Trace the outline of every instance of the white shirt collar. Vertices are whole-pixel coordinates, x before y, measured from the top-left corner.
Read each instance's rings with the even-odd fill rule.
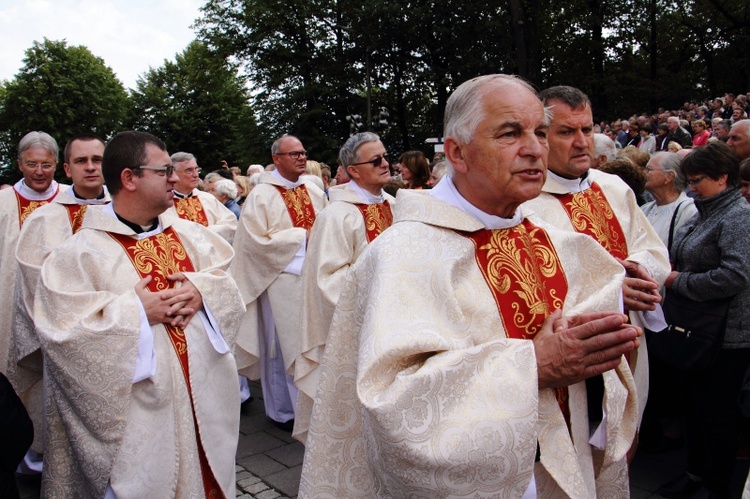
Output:
[[[85,199],[80,197],[75,194],[74,185],[69,191],[65,191],[80,205],[101,205],[109,203],[109,194],[106,185],[103,185],[103,196],[98,198],[90,199]]]
[[[568,179],[560,176],[548,169],[547,174],[549,177],[569,190],[570,193],[576,193],[581,192],[591,187],[591,181],[590,183],[588,172],[583,176],[575,179]]]
[[[297,182],[292,182],[285,178],[279,173],[277,169],[274,169],[270,174],[282,182],[287,189],[292,189],[298,187],[303,184],[302,179],[301,175]]]
[[[53,180],[47,190],[41,193],[38,192],[27,186],[24,179],[20,179],[13,187],[20,195],[27,199],[34,201],[42,201],[47,200],[53,196],[57,191],[59,186],[57,182]]]
[[[348,188],[354,192],[365,204],[375,204],[382,203],[384,200],[383,190],[381,189],[379,196],[376,196],[360,187],[353,179],[348,184]]]
[[[458,191],[454,184],[452,175],[446,174],[436,187],[430,190],[430,194],[437,199],[456,207],[480,221],[486,228],[491,230],[502,229],[513,227],[521,223],[524,217],[519,207],[511,218],[504,218],[494,215],[489,214],[477,208],[466,200]]]
[[[157,227],[153,230],[140,233],[136,235],[138,240],[141,240],[156,234],[163,232],[163,228],[161,219],[162,218],[158,217],[158,222]],[[114,210],[114,203],[109,203],[102,208],[102,212],[106,214],[119,221],[119,220]]]

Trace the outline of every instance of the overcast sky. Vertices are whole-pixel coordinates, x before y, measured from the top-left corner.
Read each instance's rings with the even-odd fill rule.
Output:
[[[137,77],[152,67],[161,66],[165,59],[173,60],[176,53],[182,52],[196,34],[190,27],[199,16],[199,9],[206,0],[1,0],[0,8],[0,80],[11,80],[22,67],[25,53],[34,41],[66,39],[69,46],[84,45],[95,55],[102,58],[127,88],[134,88]]]

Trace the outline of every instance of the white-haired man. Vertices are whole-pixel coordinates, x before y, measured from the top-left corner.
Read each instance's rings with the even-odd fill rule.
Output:
[[[744,119],[733,124],[728,135],[727,143],[742,160],[750,158],[750,119]]]
[[[681,126],[679,117],[671,116],[667,120],[667,124],[669,131],[667,142],[675,142],[684,148],[692,146],[692,136],[686,129]]]
[[[197,189],[200,179],[199,175],[201,171],[194,155],[184,152],[176,152],[171,157],[178,179],[174,189],[174,206],[168,210],[168,214],[192,221],[207,227],[223,237],[227,242],[232,243],[237,226],[237,217],[212,195]]]
[[[596,133],[594,136],[594,143],[595,147],[594,152],[594,166],[599,167],[605,163],[616,159],[617,151],[616,146],[614,141],[604,134]]]
[[[59,151],[57,141],[45,132],[32,131],[25,135],[18,144],[18,167],[24,177],[14,184],[12,189],[0,189],[0,232],[2,236],[0,243],[0,289],[4,290],[0,297],[0,369],[5,371],[8,360],[14,304],[14,290],[18,269],[15,253],[21,228],[28,216],[36,209],[50,202],[69,186],[59,185],[54,179]]]
[[[289,372],[297,354],[301,324],[302,290],[300,273],[307,254],[307,244],[310,231],[317,216],[327,204],[325,194],[313,180],[314,176],[305,174],[307,154],[300,140],[287,134],[273,142],[271,151],[275,169],[261,174],[259,184],[253,188],[245,203],[250,209],[243,209],[234,243],[236,255],[232,263],[231,271],[243,295],[247,309],[237,343],[236,353],[241,374],[253,379],[260,377],[267,416],[283,429],[289,431],[293,428],[297,395],[293,372]]]
[[[465,82],[448,99],[445,114],[445,152],[453,170],[429,194],[400,190],[394,210],[394,224],[371,243],[351,269],[333,318],[308,435],[299,495],[305,497],[427,497],[435,494],[448,497],[569,497],[628,496],[626,454],[636,430],[632,380],[622,354],[636,347],[638,330],[624,325],[625,316],[609,311],[620,309],[619,289],[623,272],[615,260],[590,238],[569,232],[546,230],[521,214],[519,204],[539,194],[545,178],[547,151],[547,121],[542,104],[529,84],[507,75],[488,75]],[[601,467],[593,463],[583,378],[602,373],[607,377],[607,421],[595,432]],[[552,324],[560,310],[567,316],[552,334]],[[579,317],[574,314],[595,311],[603,312]]]
[[[331,204],[319,214],[313,226],[308,244],[308,255],[303,266],[302,277],[303,296],[302,323],[299,352],[294,365],[295,383],[300,391],[297,406],[294,436],[304,442],[313,401],[318,384],[319,370],[333,313],[350,268],[370,242],[391,225],[393,219],[391,207],[395,199],[383,191],[383,187],[391,180],[387,153],[378,135],[370,131],[352,135],[340,149],[339,158],[351,181],[338,188],[330,190]]]

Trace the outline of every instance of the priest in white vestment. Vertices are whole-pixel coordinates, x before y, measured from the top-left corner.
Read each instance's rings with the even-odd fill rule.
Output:
[[[200,179],[199,175],[201,171],[194,154],[183,152],[173,153],[171,158],[178,180],[175,185],[173,204],[165,214],[169,216],[174,216],[195,222],[207,227],[223,237],[231,245],[237,228],[237,217],[210,193],[197,189]]]
[[[233,245],[236,255],[232,263],[231,272],[241,290],[247,311],[243,318],[235,352],[240,373],[252,379],[260,377],[266,413],[268,417],[284,430],[292,431],[297,393],[292,365],[299,350],[302,300],[301,271],[307,252],[308,237],[316,217],[327,204],[325,193],[312,180],[312,176],[304,175],[307,156],[302,143],[295,137],[286,135],[272,143],[272,156],[275,166],[273,172],[264,172],[246,200]]]
[[[322,359],[328,331],[336,304],[349,270],[367,245],[392,224],[392,213],[393,197],[383,191],[383,187],[391,180],[387,153],[378,135],[369,131],[353,135],[349,138],[339,152],[340,168],[346,169],[351,181],[341,186],[329,189],[331,203],[318,215],[311,231],[306,259],[302,271],[303,304],[299,351],[294,364],[295,384],[299,390],[293,436],[304,443],[319,376],[319,364]]]
[[[559,229],[587,234],[596,240],[615,257],[621,260],[627,273],[623,288],[624,305],[633,324],[658,331],[666,327],[661,315],[652,314],[661,298],[658,290],[671,270],[665,246],[638,206],[633,191],[618,177],[593,169],[594,139],[592,109],[588,96],[574,87],[558,86],[542,91],[541,98],[551,113],[549,137],[549,171],[541,195],[526,203],[523,208]],[[638,351],[628,357],[638,389],[639,412],[642,416],[648,395],[648,362],[646,342],[642,341]]]
[[[18,267],[15,257],[16,248],[21,227],[28,216],[37,208],[50,202],[61,190],[65,190],[68,186],[60,186],[54,179],[59,149],[56,140],[46,133],[34,131],[24,136],[19,143],[18,167],[24,177],[10,189],[0,190],[0,230],[2,234],[0,241],[0,287],[3,291],[0,295],[0,370],[6,373],[10,343],[14,302],[14,290]]]
[[[113,199],[109,205],[89,207],[81,230],[55,250],[42,266],[33,315],[43,351],[50,401],[47,408],[48,438],[42,482],[43,497],[235,497],[235,457],[239,427],[239,387],[231,348],[244,307],[236,285],[226,271],[233,256],[231,246],[215,233],[192,222],[159,216],[171,205],[176,177],[164,142],[144,132],[123,132],[111,139],[104,152],[103,174]]]
[[[33,445],[25,460],[28,466],[41,472],[44,436],[42,369],[43,365],[39,341],[35,332],[32,315],[34,298],[41,266],[52,251],[78,231],[89,206],[108,203],[110,199],[101,171],[101,164],[104,147],[103,141],[94,135],[84,134],[73,137],[66,145],[63,155],[65,175],[73,181],[71,187],[54,198],[52,202],[38,208],[25,221],[19,236],[16,257],[21,269],[16,279],[15,304],[8,367],[8,377],[25,406],[34,424],[35,432]]]
[[[465,82],[448,98],[445,121],[445,152],[453,170],[428,194],[399,191],[392,226],[367,247],[352,268],[338,302],[329,333],[308,435],[299,497],[563,497],[588,498],[596,496],[627,497],[629,488],[626,454],[635,435],[636,403],[632,377],[623,355],[637,347],[640,331],[626,324],[620,311],[623,269],[602,247],[586,236],[558,231],[523,216],[518,205],[539,193],[544,182],[547,154],[547,118],[533,88],[518,78],[492,74]],[[604,375],[603,422],[589,426],[585,377]]]

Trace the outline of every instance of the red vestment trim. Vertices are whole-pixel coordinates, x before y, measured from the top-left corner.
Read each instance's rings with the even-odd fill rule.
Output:
[[[175,196],[173,200],[176,211],[179,218],[185,219],[205,226],[209,225],[208,217],[198,196],[194,196],[183,198],[179,198]]]
[[[393,221],[393,217],[390,205],[386,200],[385,202],[374,204],[355,204],[363,216],[368,244],[371,242],[386,229],[392,225]]]
[[[170,226],[161,233],[138,240],[129,236],[113,233],[108,234],[122,246],[139,275],[143,278],[150,275],[152,279],[148,285],[149,291],[156,292],[171,288],[175,284],[167,280],[167,276],[177,272],[194,272],[194,267],[176,232]],[[177,355],[183,374],[190,400],[204,489],[206,498],[225,497],[209,465],[201,439],[195,409],[190,380],[187,338],[182,328],[163,323]]]
[[[82,225],[83,221],[88,205],[82,205],[75,204],[71,205],[63,205],[68,212],[69,219],[71,226],[73,234],[77,233],[80,229]]]
[[[28,199],[21,195],[17,190],[13,189],[16,196],[18,208],[19,220],[19,228],[22,226],[26,218],[35,210],[53,200],[59,192],[59,186],[52,196],[46,200],[38,201]]]
[[[305,185],[301,185],[292,189],[287,189],[281,186],[273,185],[279,192],[286,206],[294,227],[302,228],[308,230],[312,228],[316,215],[311,199]]]
[[[594,182],[590,188],[578,193],[554,194],[567,213],[576,232],[588,235],[598,241],[614,258],[626,259],[628,255],[627,241],[621,226],[600,186]]]
[[[521,224],[507,229],[491,230],[485,229],[474,232],[458,232],[474,243],[477,263],[496,303],[507,337],[517,339],[532,339],[541,328],[543,322],[554,310],[562,308],[568,289],[567,279],[555,249],[544,229],[535,226],[525,218]],[[570,425],[569,395],[567,387],[555,388],[556,397],[569,429]]]

